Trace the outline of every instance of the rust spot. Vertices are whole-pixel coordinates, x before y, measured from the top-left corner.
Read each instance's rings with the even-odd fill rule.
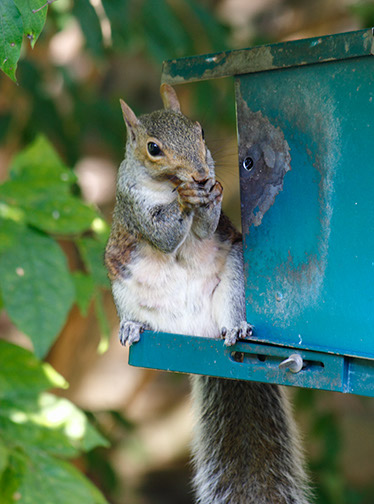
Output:
[[[271,124],[267,117],[262,116],[261,111],[255,112],[251,111],[244,100],[238,95],[237,105],[239,140],[239,160],[242,198],[243,218],[243,232],[247,234],[251,225],[259,226],[264,215],[273,204],[277,195],[283,188],[283,180],[286,173],[291,169],[290,165],[291,157],[289,153],[289,146],[281,129]]]

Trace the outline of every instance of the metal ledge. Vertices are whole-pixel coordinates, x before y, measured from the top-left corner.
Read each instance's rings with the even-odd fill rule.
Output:
[[[271,383],[289,386],[294,386],[357,394],[374,397],[374,360],[347,357],[318,352],[306,351],[293,348],[254,343],[249,341],[241,342],[231,347],[226,347],[222,340],[146,331],[142,334],[139,342],[130,347],[129,364],[133,366],[185,373],[210,375],[217,377]],[[298,373],[294,373],[289,370],[279,368],[279,364],[293,353],[299,354],[304,362],[304,368]]]
[[[162,75],[162,82],[176,84],[251,73],[257,72],[332,61],[363,56],[369,56],[374,54],[374,38],[372,29],[363,30],[281,43],[265,45],[252,48],[182,58],[175,60],[164,61]]]

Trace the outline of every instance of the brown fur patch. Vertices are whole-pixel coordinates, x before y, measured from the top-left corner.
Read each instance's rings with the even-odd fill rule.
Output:
[[[125,229],[119,226],[113,226],[108,242],[105,253],[105,262],[108,272],[109,279],[112,281],[120,277],[125,279],[129,274],[127,266],[131,261],[133,252],[138,242],[138,237],[131,234]]]
[[[241,241],[242,237],[241,233],[235,228],[228,217],[222,213],[221,214],[220,219],[218,225],[216,233],[221,241],[228,241],[233,244]]]

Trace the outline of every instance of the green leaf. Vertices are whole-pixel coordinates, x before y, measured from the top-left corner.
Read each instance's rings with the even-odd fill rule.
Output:
[[[30,352],[20,347],[0,340],[0,496],[2,504],[12,504],[17,500],[28,503],[58,504],[75,503],[100,504],[106,502],[99,491],[73,466],[54,457],[74,457],[97,446],[108,446],[107,442],[88,421],[88,417],[78,408],[68,400],[42,391],[65,382],[48,364],[42,363]]]
[[[211,51],[221,51],[227,49],[227,31],[225,28],[212,14],[202,3],[195,0],[185,0],[185,1],[193,12],[196,18],[200,24],[211,45]]]
[[[21,447],[32,447],[36,445],[40,449],[52,454],[64,456],[74,456],[81,450],[87,451],[97,446],[106,446],[107,442],[90,424],[85,414],[69,401],[44,391],[54,386],[66,386],[66,382],[49,364],[40,362],[32,353],[22,348],[0,340],[0,432],[7,442],[12,439],[12,443]]]
[[[41,8],[46,4],[46,0],[13,0],[20,12],[22,17],[23,27],[23,31],[24,35],[28,38],[33,48],[45,24],[48,7]]]
[[[182,22],[178,18],[173,10],[165,0],[161,1],[157,0],[150,0],[143,3],[143,12],[144,34],[150,53],[161,62],[166,59],[181,56],[185,56],[191,46],[189,37]]]
[[[8,463],[9,452],[7,448],[0,437],[0,479]]]
[[[95,285],[93,277],[90,275],[85,274],[79,271],[77,271],[72,274],[72,276],[75,287],[76,298],[75,299],[78,306],[82,314],[86,316],[94,291]]]
[[[51,233],[79,233],[89,229],[97,215],[95,210],[75,197],[61,194],[54,197],[53,198],[49,194],[28,205],[20,205],[26,212],[26,220],[32,225],[44,231]]]
[[[34,230],[25,228],[20,235],[20,243],[15,244],[2,253],[0,257],[0,281],[4,305],[9,315],[16,325],[31,338],[37,356],[44,356],[50,347],[65,321],[74,299],[74,287],[67,266],[66,259],[61,249],[53,239]]]
[[[35,447],[50,454],[65,457],[73,457],[78,455],[80,451],[88,451],[97,446],[108,446],[107,442],[88,421],[87,416],[72,403],[66,399],[56,397],[52,394],[42,393],[32,405],[23,403],[19,406],[16,401],[12,402],[3,401],[0,407],[0,430],[7,441],[11,441],[13,445],[22,448],[27,451]]]
[[[15,504],[19,499],[20,495],[17,490],[27,469],[27,459],[21,450],[14,450],[9,454],[8,465],[0,479],[0,488],[1,504]]]
[[[48,363],[42,363],[29,351],[16,345],[0,340],[0,401],[17,402],[20,404],[24,402],[28,402],[40,393],[52,387],[66,388],[67,384],[63,377],[56,372]]]
[[[101,56],[103,53],[103,44],[102,33],[100,23],[95,10],[89,0],[74,0],[72,12],[77,19],[80,25],[86,41],[87,47],[96,55]]]
[[[17,492],[22,497],[21,504],[33,504],[37,503],[50,504],[106,504],[107,502],[98,489],[88,480],[73,466],[64,461],[56,459],[46,454],[35,451],[29,454],[28,463],[28,469],[25,473],[19,486]]]
[[[371,0],[366,2],[358,2],[351,5],[350,4],[348,8],[359,21],[362,28],[368,27],[374,25],[374,6]]]
[[[28,412],[23,409],[18,409],[7,404],[0,405],[0,430],[4,437],[12,448],[18,448],[27,451],[37,446],[39,450],[63,457],[70,458],[78,456],[79,452],[70,442],[69,438],[64,435],[63,428],[58,429],[56,428],[37,425],[31,418],[37,415],[34,411]]]
[[[33,185],[33,189],[46,188],[53,186],[63,189],[68,190],[73,183],[76,183],[77,178],[71,169],[67,168],[61,160],[51,144],[45,136],[40,135],[26,148],[14,157],[11,163],[10,176],[11,180],[19,180],[26,181]]]
[[[23,33],[23,25],[20,11],[18,9],[13,0],[1,0],[0,5],[0,68],[14,81],[16,81],[15,73],[21,49]]]
[[[2,504],[12,503],[16,500],[32,503],[78,503],[77,498],[82,504],[105,503],[103,497],[84,476],[71,465],[53,457],[69,457],[76,456],[82,451],[87,451],[97,446],[108,446],[107,442],[88,421],[88,417],[68,400],[42,391],[62,381],[66,383],[48,364],[41,363],[30,351],[0,340],[0,495]],[[66,498],[66,492],[71,492],[70,499]]]
[[[13,504],[18,501],[24,504],[33,504],[37,503],[48,504],[108,504],[101,493],[83,474],[70,464],[62,460],[57,459],[37,449],[25,451],[18,449],[11,454],[9,465],[0,481],[1,504]]]
[[[88,271],[89,271],[97,285],[109,288],[110,286],[106,269],[104,263],[105,242],[91,238],[84,238],[77,240],[77,244]]]
[[[113,46],[114,49],[118,49],[119,46],[126,46],[130,41],[131,36],[130,34],[134,21],[132,16],[130,0],[102,0],[102,4],[106,14],[110,22],[112,36]]]
[[[20,237],[25,227],[22,223],[9,219],[4,219],[0,217],[0,254],[5,250],[16,245],[20,241]],[[0,214],[2,209],[5,205],[0,204]]]
[[[78,198],[71,194],[71,185],[76,182],[76,178],[72,171],[64,166],[47,140],[43,137],[39,137],[32,145],[17,155],[13,161],[10,173],[10,179],[0,186],[0,198],[9,206],[23,210],[23,220],[44,231],[51,233],[78,233],[90,229],[93,222],[98,216],[97,212]],[[5,210],[1,213],[6,216]],[[0,208],[6,209],[4,205]]]

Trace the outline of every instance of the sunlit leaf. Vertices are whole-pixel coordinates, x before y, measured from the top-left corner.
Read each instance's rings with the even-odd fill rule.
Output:
[[[43,356],[47,352],[62,327],[74,299],[74,287],[67,266],[66,259],[60,247],[52,238],[26,227],[20,235],[21,243],[6,249],[0,256],[0,284],[4,305],[9,315],[16,325],[32,339],[36,355]]]
[[[29,205],[22,205],[26,212],[26,220],[34,226],[44,231],[51,233],[78,233],[89,229],[97,215],[96,211],[77,198],[71,196],[57,195],[54,198],[48,195]]]
[[[36,396],[40,393],[52,387],[61,387],[66,388],[66,382],[63,377],[56,372],[48,363],[42,363],[29,351],[16,345],[0,340],[0,401],[18,402],[20,404]]]
[[[69,458],[77,456],[79,452],[75,447],[71,445],[69,439],[65,436],[62,428],[50,428],[38,425],[34,422],[30,421],[29,414],[23,410],[19,410],[15,408],[10,408],[5,404],[0,405],[0,429],[8,443],[11,441],[13,446],[26,451],[37,445],[38,450],[47,452],[53,455],[57,455]]]
[[[9,402],[3,401],[0,407],[0,430],[8,441],[12,439],[14,444],[27,450],[36,446],[41,450],[53,455],[57,455],[70,458],[78,455],[79,451],[88,451],[97,446],[106,446],[107,442],[94,428],[88,421],[87,416],[72,403],[66,399],[59,398],[51,394],[43,393],[37,397],[33,404],[22,403],[19,407],[16,400]]]
[[[68,400],[43,391],[58,383],[62,378],[56,379],[57,374],[48,364],[42,363],[30,352],[15,345],[0,340],[0,500],[2,504],[12,503],[19,500],[31,504],[39,503],[48,504],[65,503],[98,504],[106,502],[98,490],[75,468],[59,458],[74,457],[97,446],[107,446],[107,442],[89,422],[87,416]]]

